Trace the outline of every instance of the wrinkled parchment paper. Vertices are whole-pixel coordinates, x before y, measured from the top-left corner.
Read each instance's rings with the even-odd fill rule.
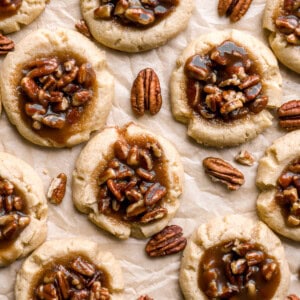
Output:
[[[245,174],[246,182],[237,192],[229,192],[221,185],[212,183],[203,172],[202,161],[206,156],[219,156],[231,162],[240,149],[246,149],[255,155],[256,160],[263,156],[264,151],[272,141],[285,133],[277,128],[277,122],[270,128],[251,142],[238,147],[221,150],[202,147],[186,136],[186,126],[174,120],[171,113],[169,99],[169,79],[177,57],[190,41],[199,35],[220,29],[235,28],[250,33],[267,44],[267,40],[261,27],[261,21],[265,0],[254,0],[248,12],[239,23],[232,24],[225,18],[219,18],[217,14],[217,0],[195,0],[196,4],[195,9],[187,29],[161,48],[139,54],[128,54],[119,52],[100,46],[107,54],[108,64],[115,78],[115,98],[112,110],[107,121],[108,125],[121,125],[130,121],[134,121],[164,136],[174,143],[181,156],[185,171],[185,179],[184,192],[181,198],[181,205],[176,216],[170,223],[183,226],[185,235],[189,236],[198,225],[220,215],[239,213],[256,219],[255,203],[258,192],[255,186],[257,162],[251,167],[237,166]],[[60,206],[49,205],[48,240],[59,238],[76,237],[82,236],[93,240],[101,244],[104,250],[109,250],[120,260],[123,270],[125,282],[124,299],[135,300],[142,294],[148,294],[156,300],[171,299],[183,299],[178,283],[178,274],[181,255],[176,255],[155,259],[149,259],[144,252],[146,241],[131,238],[126,241],[120,241],[88,222],[86,216],[78,213],[72,205],[71,196],[71,176],[77,156],[84,145],[80,145],[71,149],[57,150],[45,149],[34,145],[23,139],[11,125],[3,111],[0,121],[0,151],[6,151],[23,159],[35,169],[43,180],[46,191],[52,177],[64,171],[69,179],[65,199]],[[160,79],[162,89],[163,103],[161,111],[155,116],[146,116],[137,119],[132,113],[129,100],[131,84],[139,71],[146,67],[151,67],[155,69]],[[51,29],[62,27],[73,29],[75,23],[80,17],[79,0],[51,0],[44,13],[34,22],[17,33],[9,35],[17,42],[29,33],[39,28],[45,27]],[[281,238],[284,245],[292,274],[291,291],[300,295],[300,285],[297,275],[300,265],[300,247],[297,243]],[[0,300],[14,299],[13,290],[16,274],[23,261],[17,261],[10,266],[0,270]],[[300,98],[299,89],[299,76],[280,65],[283,78],[284,101]]]

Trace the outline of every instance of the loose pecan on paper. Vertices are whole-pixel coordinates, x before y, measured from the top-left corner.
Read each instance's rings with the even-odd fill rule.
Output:
[[[175,225],[171,225],[166,227],[161,231],[153,236],[148,242],[145,249],[146,253],[151,257],[165,256],[183,251],[187,243],[187,239],[183,236],[182,227]]]
[[[82,19],[78,21],[75,25],[75,27],[78,31],[79,32],[85,36],[89,38],[91,38],[92,37],[89,29],[84,19]]]
[[[250,166],[254,165],[255,159],[251,153],[250,153],[246,150],[241,150],[235,157],[235,161],[243,165]]]
[[[300,127],[300,100],[291,100],[281,105],[277,112],[278,114],[279,120],[279,124],[282,128],[290,131],[292,130],[299,129]]]
[[[140,116],[144,115],[145,111],[149,110],[150,114],[154,115],[158,113],[160,109],[162,104],[162,100],[160,84],[159,79],[157,75],[154,70],[150,68],[147,68],[140,71],[135,80],[132,87],[131,92],[131,101],[132,109],[136,114]]]
[[[230,164],[219,158],[212,157],[208,157],[203,160],[203,166],[205,170],[206,173],[210,176],[212,180],[218,182],[218,181],[226,185],[229,190],[236,190],[240,188],[243,183],[244,185],[244,175]]]
[[[220,16],[221,16],[225,15],[229,17],[232,22],[236,22],[240,20],[248,10],[252,2],[252,0],[219,0],[218,7],[218,11]]]
[[[62,173],[60,173],[55,179],[54,177],[50,184],[47,195],[48,199],[52,204],[56,204],[57,205],[61,203],[64,197],[66,189],[67,178],[66,174]]]
[[[1,34],[0,35],[0,55],[4,55],[13,50],[15,45],[13,41],[7,37]]]

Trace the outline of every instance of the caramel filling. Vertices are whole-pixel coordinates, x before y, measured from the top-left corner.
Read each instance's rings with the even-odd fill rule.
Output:
[[[98,269],[95,265],[84,258],[79,256],[74,259],[70,259],[62,262],[57,261],[45,267],[44,273],[40,275],[36,285],[34,285],[32,299],[36,300],[49,299],[99,299],[108,300],[111,298],[106,275],[103,271]]]
[[[49,137],[58,142],[62,142],[79,129],[82,119],[82,115],[88,108],[92,98],[96,96],[94,92],[96,81],[96,75],[90,63],[81,61],[72,57],[64,56],[56,56],[47,58],[38,58],[22,67],[20,81],[19,105],[22,117],[27,124],[33,128],[36,133],[43,137]]]
[[[290,163],[284,170],[281,174],[277,181],[277,192],[275,196],[276,203],[281,207],[281,210],[284,217],[287,225],[293,227],[300,225],[300,158],[297,158]]]
[[[16,190],[13,184],[9,181],[5,179],[0,179],[0,249],[7,248],[13,241],[17,239],[20,234],[24,229],[30,222],[30,218],[27,214],[26,204],[23,198],[19,194]]]
[[[285,35],[286,40],[289,44],[299,46],[300,44],[300,1],[298,0],[284,0],[283,5],[278,16],[275,17],[275,23],[277,30],[281,33]]]
[[[19,9],[22,3],[22,0],[0,0],[0,19],[4,17],[8,17],[16,13]]]
[[[143,224],[153,222],[167,216],[167,210],[163,205],[164,198],[167,194],[167,176],[166,172],[163,152],[159,144],[155,141],[138,140],[128,141],[121,139],[115,142],[113,152],[113,159],[109,160],[106,169],[102,172],[98,178],[99,191],[98,194],[98,208],[99,212],[113,217],[121,221],[130,222],[139,222]]]
[[[209,121],[215,120],[228,122],[234,120],[243,118],[250,114],[256,114],[262,111],[266,106],[268,102],[268,97],[263,95],[263,87],[261,81],[261,77],[254,63],[249,57],[246,50],[232,41],[227,40],[220,45],[214,48],[205,55],[194,55],[187,60],[185,64],[186,84],[186,93],[189,105],[196,114]]]
[[[94,16],[96,19],[109,20],[114,20],[118,22],[122,25],[137,27],[142,28],[151,26],[156,24],[167,16],[173,11],[174,11],[180,0],[108,0],[100,0],[100,6],[94,10]]]
[[[250,241],[242,241],[237,239],[216,245],[206,250],[202,256],[199,268],[199,278],[198,276],[199,287],[209,299],[259,300],[268,300],[272,298],[279,284],[280,278],[280,271],[277,263],[275,259],[266,254],[259,245]]]

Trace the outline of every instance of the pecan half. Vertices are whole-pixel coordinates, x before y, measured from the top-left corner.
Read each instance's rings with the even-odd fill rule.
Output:
[[[283,104],[277,111],[279,119],[279,126],[287,130],[292,130],[299,129],[300,127],[300,100],[292,100]]]
[[[75,27],[78,31],[79,32],[85,36],[89,38],[91,38],[91,34],[87,25],[84,19],[82,19],[76,22]]]
[[[235,157],[235,161],[243,165],[250,166],[254,165],[255,159],[249,152],[245,150],[241,150]]]
[[[162,100],[160,84],[159,79],[157,75],[154,70],[150,68],[147,68],[140,71],[133,84],[131,91],[131,101],[132,109],[136,114],[140,116],[144,115],[145,111],[149,110],[150,114],[154,115],[159,112],[162,104]]]
[[[49,201],[53,204],[57,204],[56,205],[61,203],[64,197],[66,189],[67,177],[64,173],[60,173],[57,177],[52,180],[48,190],[47,196]]]
[[[13,50],[15,45],[13,41],[7,37],[1,34],[0,35],[0,55],[4,55]]]
[[[165,256],[182,251],[185,247],[187,243],[187,238],[183,237],[182,228],[176,225],[172,225],[166,227],[161,231],[153,236],[148,242],[145,249],[146,253],[151,257]]]
[[[252,0],[219,0],[218,7],[218,11],[220,16],[226,15],[231,18],[229,19],[233,22],[237,22],[242,18],[249,8],[252,2]]]
[[[230,164],[219,158],[212,157],[208,157],[203,160],[203,166],[205,170],[206,173],[210,176],[213,181],[219,181],[224,184],[226,185],[229,190],[235,190],[239,189],[242,184],[244,184],[244,175]]]

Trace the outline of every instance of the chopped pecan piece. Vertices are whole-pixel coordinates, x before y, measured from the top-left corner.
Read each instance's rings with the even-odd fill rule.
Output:
[[[229,16],[231,21],[233,22],[237,22],[238,21],[242,18],[249,8],[252,2],[252,0],[219,0],[218,9],[219,15],[221,16],[225,15]]]
[[[82,34],[89,38],[91,38],[91,34],[87,25],[84,19],[79,20],[75,25],[75,28]]]
[[[13,41],[7,37],[1,34],[0,35],[0,55],[4,55],[13,50],[14,50],[14,46],[15,46]]]
[[[250,166],[254,165],[255,159],[248,151],[244,150],[242,150],[235,156],[235,160],[239,163],[243,165]]]
[[[185,247],[187,242],[186,238],[183,237],[182,228],[176,225],[172,225],[166,227],[161,231],[153,236],[148,242],[145,249],[146,253],[151,257],[165,256],[182,251]]]
[[[67,181],[67,177],[64,173],[60,173],[57,177],[52,180],[48,190],[47,196],[49,201],[53,204],[57,204],[56,205],[61,203],[63,199],[65,194]]]
[[[220,158],[208,157],[203,160],[203,166],[205,170],[206,173],[211,177],[213,181],[219,181],[223,183],[227,186],[228,189],[232,190],[236,190],[240,188],[240,187],[244,182],[244,175],[238,170],[228,163],[221,159]]]
[[[138,75],[133,84],[131,91],[131,101],[132,109],[136,114],[141,116],[144,115],[145,111],[149,110],[150,114],[153,115],[158,113],[160,109],[162,104],[162,100],[160,84],[159,79],[157,75],[154,70],[150,68],[147,68],[141,71],[140,71]]]
[[[291,101],[284,103],[278,110],[279,123],[280,127],[281,127],[287,130],[292,130],[299,129],[300,127],[300,100],[291,100]]]

